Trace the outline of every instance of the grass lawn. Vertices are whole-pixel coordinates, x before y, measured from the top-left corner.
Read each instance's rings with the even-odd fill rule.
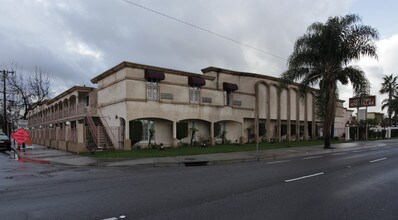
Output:
[[[135,149],[130,151],[124,150],[114,150],[98,152],[92,154],[88,152],[81,154],[85,156],[90,156],[98,158],[139,158],[162,157],[172,157],[177,156],[196,155],[200,154],[223,153],[231,152],[248,151],[254,151],[256,148],[256,144],[242,144],[240,145],[231,144],[227,145],[219,145],[204,147],[190,147],[168,148],[164,150],[154,149]],[[259,143],[259,149],[263,150],[280,148],[295,147],[301,147],[308,146],[323,145],[323,140],[317,140],[315,141],[287,142],[265,143]],[[334,140],[332,143],[336,143]]]

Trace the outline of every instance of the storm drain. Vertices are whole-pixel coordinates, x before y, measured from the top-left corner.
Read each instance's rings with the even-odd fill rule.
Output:
[[[183,163],[185,166],[207,166],[209,162],[210,161],[203,160],[199,160],[201,161],[196,160],[193,158],[185,158],[185,162],[184,160]]]

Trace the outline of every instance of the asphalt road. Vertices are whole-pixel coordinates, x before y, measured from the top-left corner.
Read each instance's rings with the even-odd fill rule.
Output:
[[[387,142],[374,142],[376,147],[367,149],[315,155],[306,155],[267,161],[200,167],[181,167],[136,169],[124,168],[71,167],[17,162],[9,159],[8,155],[0,154],[0,219],[176,219],[398,219],[398,192],[395,188],[398,184],[398,150],[397,143]]]

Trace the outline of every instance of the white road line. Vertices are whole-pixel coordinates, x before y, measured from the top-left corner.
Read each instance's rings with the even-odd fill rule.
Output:
[[[387,145],[383,143],[381,144],[376,145],[380,147],[382,146],[386,146]]]
[[[367,155],[353,155],[355,156],[344,157],[340,159],[350,159],[355,158],[369,156]]]
[[[268,162],[265,164],[274,164],[288,162],[291,160],[279,160],[281,161],[276,161]]]
[[[297,152],[297,150],[287,150],[285,151],[292,152]]]
[[[324,156],[312,156],[310,157],[301,158],[302,160],[306,160],[311,159],[320,158]]]
[[[351,151],[355,153],[359,152],[363,152],[365,150],[354,150],[356,151]]]
[[[114,217],[110,217],[112,218],[102,219],[105,220],[117,220],[119,218]]]
[[[348,153],[345,153],[341,152],[343,153],[335,153],[331,155],[343,155]]]
[[[368,162],[370,162],[371,163],[380,161],[388,159],[385,157],[384,158],[376,159]]]
[[[321,173],[317,173],[313,174],[300,177],[292,179],[285,180],[286,183],[289,182],[295,181],[303,179],[317,176],[322,175],[325,173],[323,172],[319,172]]]

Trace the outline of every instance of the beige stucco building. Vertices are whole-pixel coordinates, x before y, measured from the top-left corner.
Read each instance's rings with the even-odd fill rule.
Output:
[[[202,74],[194,73],[128,62],[124,62],[104,72],[91,80],[98,88],[82,87],[74,87],[44,104],[29,114],[29,125],[34,141],[45,145],[77,152],[84,151],[91,139],[91,145],[110,146],[119,149],[128,149],[139,146],[143,147],[147,145],[151,130],[155,132],[151,143],[162,144],[167,147],[176,147],[184,143],[189,143],[191,138],[191,131],[187,137],[178,137],[178,124],[183,123],[196,130],[193,140],[200,143],[205,142],[212,144],[220,143],[223,133],[228,141],[234,142],[245,143],[249,141],[255,141],[257,129],[260,141],[289,141],[315,139],[318,135],[314,106],[314,89],[309,89],[305,98],[300,98],[298,91],[298,84],[292,84],[281,86],[279,78],[258,74],[235,71],[213,67],[202,69]],[[133,146],[131,141],[132,123],[136,120],[141,120],[143,129],[142,140]],[[338,116],[341,111],[336,111]],[[60,135],[62,140],[57,140]]]

